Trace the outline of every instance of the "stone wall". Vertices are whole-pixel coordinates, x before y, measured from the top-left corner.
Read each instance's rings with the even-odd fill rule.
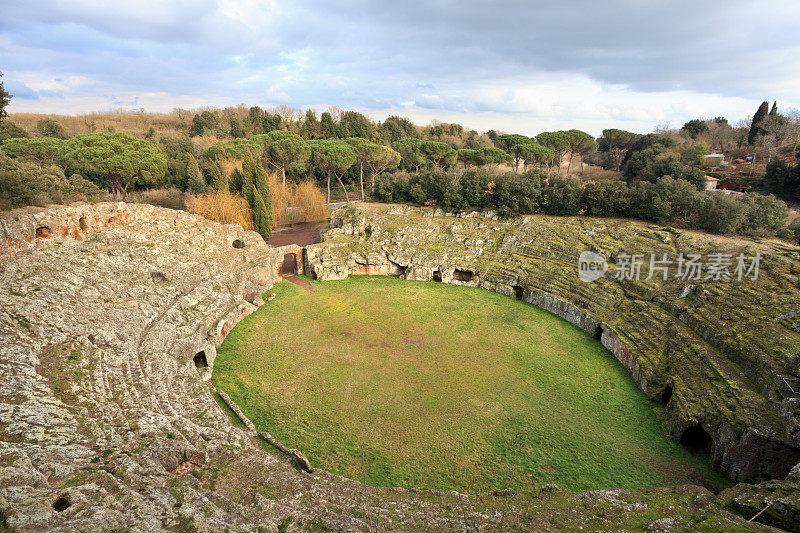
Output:
[[[32,207],[13,211],[0,217],[0,261],[28,252],[44,244],[70,239],[82,240],[89,234],[111,225],[130,222],[131,213],[126,203],[104,203],[93,205],[84,203],[50,208],[40,208]]]

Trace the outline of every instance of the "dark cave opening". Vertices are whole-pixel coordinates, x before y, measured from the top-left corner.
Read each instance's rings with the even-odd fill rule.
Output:
[[[437,269],[438,270],[433,271],[432,278],[433,282],[442,282],[442,276],[441,271]]]
[[[71,503],[66,497],[62,496],[57,499],[52,505],[53,509],[57,512],[61,512],[65,510],[71,506]]]
[[[390,260],[389,259],[390,274],[393,275],[403,276],[407,270],[408,266],[403,266]]]
[[[696,425],[685,429],[680,439],[680,444],[687,448],[688,451],[693,454],[698,454],[710,451],[713,441],[710,435],[700,426]]]
[[[662,405],[667,405],[671,399],[672,398],[673,390],[672,386],[668,385],[666,385],[661,395],[660,402],[661,400]]]
[[[193,357],[193,361],[195,365],[199,369],[204,368],[208,368],[208,364],[205,352],[206,351],[202,350]]]
[[[472,279],[474,274],[470,270],[455,269],[453,275],[454,280],[468,282]]]

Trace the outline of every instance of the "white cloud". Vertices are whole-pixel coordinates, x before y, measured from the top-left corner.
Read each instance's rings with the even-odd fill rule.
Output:
[[[794,37],[800,14],[793,2],[731,0],[721,9],[718,2],[697,0],[662,3],[627,0],[606,4],[580,0],[567,3],[519,3],[512,0],[408,3],[358,0],[336,3],[313,1],[206,0],[132,1],[101,9],[91,0],[30,0],[6,5],[0,25],[0,59],[7,86],[25,96],[12,100],[10,111],[81,112],[113,106],[166,110],[179,106],[250,104],[355,108],[379,118],[394,112],[425,122],[435,118],[460,121],[469,127],[535,133],[544,129],[579,127],[596,134],[606,126],[645,131],[668,121],[678,126],[691,117],[725,115],[733,122],[753,111],[762,99],[778,99],[781,107],[800,107],[800,49]]]

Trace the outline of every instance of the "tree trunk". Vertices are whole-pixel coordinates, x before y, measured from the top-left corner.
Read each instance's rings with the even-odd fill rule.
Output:
[[[571,173],[570,172],[572,159],[573,159],[573,154],[574,153],[570,152],[570,156],[568,164],[567,174]]]
[[[284,167],[283,165],[281,169],[282,171],[282,179],[283,185],[285,188],[286,180],[285,165]]]
[[[330,174],[328,174],[327,179],[327,203],[330,204],[330,184],[331,180],[330,178]]]
[[[345,198],[347,203],[349,203],[349,196],[347,191],[340,176],[337,175],[337,179],[343,190],[345,194]]]
[[[360,180],[361,196],[361,200],[364,201],[365,197],[364,193],[363,172],[363,163],[361,163],[360,166]]]
[[[582,157],[581,158],[581,170],[580,175],[583,176],[584,172],[584,163]]]

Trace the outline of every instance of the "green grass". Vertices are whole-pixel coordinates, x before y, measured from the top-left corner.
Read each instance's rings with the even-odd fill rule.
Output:
[[[706,458],[693,456],[665,437],[659,405],[648,401],[624,369],[602,345],[568,322],[530,305],[488,291],[431,282],[414,282],[384,277],[351,277],[348,281],[312,282],[313,294],[283,281],[272,290],[277,297],[234,327],[218,352],[213,375],[216,386],[227,392],[260,429],[267,430],[288,446],[301,449],[313,465],[361,481],[361,450],[363,446],[369,484],[476,491],[504,488],[528,491],[549,482],[575,490],[648,487],[686,483],[688,474],[696,473],[724,486],[725,482],[712,471]]]

